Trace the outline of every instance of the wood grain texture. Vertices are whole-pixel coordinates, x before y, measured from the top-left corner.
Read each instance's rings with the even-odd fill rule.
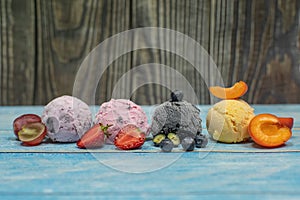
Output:
[[[84,198],[93,199],[181,199],[196,199],[200,197],[206,199],[297,199],[300,195],[298,187],[299,181],[299,153],[211,153],[203,159],[199,158],[199,152],[195,153],[185,153],[175,162],[165,167],[150,173],[125,173],[115,168],[121,165],[135,163],[137,159],[143,159],[145,163],[161,162],[170,154],[162,153],[122,153],[122,162],[120,162],[120,153],[109,153],[101,154],[104,161],[115,163],[113,167],[107,166],[98,160],[90,153],[69,154],[41,153],[0,153],[0,163],[2,170],[0,188],[1,199],[11,199],[22,198],[39,199],[43,198],[52,199],[80,199]]]
[[[110,21],[112,5],[105,1],[85,1],[81,0],[71,1],[42,1],[37,1],[37,8],[38,40],[37,44],[39,51],[37,65],[37,71],[40,84],[36,88],[35,102],[45,103],[54,97],[63,94],[72,94],[72,89],[76,73],[80,64],[87,54],[96,46],[98,42],[113,34]]]
[[[1,44],[0,53],[0,78],[1,76],[0,85],[0,105],[24,104],[27,105],[34,103],[34,95],[36,62],[35,61],[36,55],[35,38],[36,40],[35,23],[35,5],[33,1],[11,0],[0,0],[0,7],[1,12],[0,23],[0,40]]]
[[[131,29],[145,27],[159,27],[171,29],[185,34],[196,41],[211,55],[219,70],[226,86],[230,85],[239,80],[243,80],[249,84],[249,91],[243,98],[251,103],[300,103],[300,79],[299,62],[300,52],[300,32],[299,28],[300,14],[300,1],[296,0],[252,0],[189,0],[185,1],[173,0],[128,0],[122,1],[86,0],[1,0],[1,48],[0,52],[1,70],[0,105],[31,104],[45,104],[55,97],[65,94],[72,94],[75,77],[80,65],[84,59],[99,43],[116,34]],[[138,66],[149,63],[158,63],[168,66],[182,74],[189,82],[197,95],[199,104],[210,104],[210,96],[207,89],[207,85],[202,76],[211,77],[209,70],[203,74],[199,74],[190,63],[178,55],[158,49],[142,49],[122,55],[111,64],[100,79],[96,92],[95,102],[99,104],[110,99],[115,86],[118,81],[125,73]],[[131,96],[132,100],[140,104],[158,104],[169,98],[170,89],[157,84],[147,84],[137,89]],[[147,79],[147,74],[158,81],[166,78],[170,70],[159,71],[154,68],[148,68],[144,74],[135,74],[127,87],[135,88],[139,79]],[[115,56],[122,44],[116,44],[107,49],[105,57]],[[167,41],[174,40],[174,36],[170,35],[163,41],[159,41],[163,45],[176,45]],[[142,38],[133,40],[131,45],[136,45],[147,40]],[[176,79],[168,78],[167,83],[176,85]],[[89,77],[80,81],[88,85]],[[124,91],[120,91],[116,96],[125,96]],[[195,57],[199,56],[199,52],[195,51]],[[88,73],[93,74],[93,70]]]

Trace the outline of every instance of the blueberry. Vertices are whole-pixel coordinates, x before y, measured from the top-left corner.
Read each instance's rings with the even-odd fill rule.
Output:
[[[162,140],[160,144],[161,150],[164,152],[171,152],[174,146],[173,142],[169,139],[167,138],[163,140]]]
[[[204,135],[196,135],[195,140],[195,144],[197,148],[202,148],[206,147],[206,146],[208,142],[208,138]]]
[[[195,140],[191,137],[185,137],[181,142],[181,144],[184,150],[187,151],[193,151],[195,146]]]
[[[183,92],[178,90],[176,90],[172,92],[171,95],[171,102],[176,102],[184,100],[183,99]]]

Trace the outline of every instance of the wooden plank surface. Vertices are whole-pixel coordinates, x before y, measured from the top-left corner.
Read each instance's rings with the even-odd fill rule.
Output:
[[[93,199],[170,199],[194,198],[210,199],[298,199],[300,194],[298,189],[300,176],[299,165],[299,155],[295,153],[262,154],[236,153],[211,153],[204,159],[199,159],[198,154],[192,153],[185,153],[175,162],[164,168],[153,172],[136,174],[119,171],[106,166],[101,163],[90,154],[51,154],[47,153],[35,154],[0,154],[1,177],[0,186],[1,199],[25,198],[30,199],[54,199],[80,199],[84,198]],[[102,154],[103,158],[117,161],[121,158],[129,163],[134,157],[142,157],[146,159],[154,154],[130,153],[128,154]],[[157,160],[164,159],[165,154],[155,154]]]
[[[238,80],[245,80],[249,86],[249,91],[244,98],[251,103],[299,103],[300,81],[299,63],[300,51],[300,31],[299,27],[300,5],[299,0],[269,0],[265,1],[257,0],[199,0],[176,1],[170,0],[159,1],[153,0],[127,0],[123,1],[87,0],[54,0],[50,1],[42,0],[1,0],[1,35],[0,66],[1,70],[0,95],[0,105],[37,104],[42,106],[55,97],[64,94],[72,94],[75,77],[81,63],[91,50],[111,36],[130,29],[145,27],[161,27],[171,29],[185,34],[199,43],[211,56],[217,65],[225,84],[229,86]],[[157,49],[144,49],[125,54],[110,65],[101,78],[97,88],[95,101],[99,104],[110,99],[115,85],[124,73],[142,64],[153,63],[159,63],[170,67],[186,77],[197,95],[200,104],[210,103],[210,98],[205,81],[192,65],[178,55]],[[140,104],[153,104],[160,103],[169,98],[169,89],[158,84],[147,84],[137,89],[131,96],[132,100]],[[105,57],[116,55],[119,46],[112,46],[107,49]],[[158,80],[165,79],[167,71],[156,71],[152,76]],[[140,75],[133,77],[128,87],[134,87]],[[170,36],[160,43],[165,44],[167,40],[177,39]],[[167,82],[171,84],[175,80],[168,78]],[[145,38],[140,38],[139,42],[146,42]],[[210,76],[208,71],[204,76]],[[198,52],[194,51],[197,58]],[[89,82],[88,76],[85,82]]]
[[[281,116],[289,116],[295,119],[292,138],[282,148],[268,149],[262,149],[252,143],[234,144],[213,143],[210,139],[208,147],[192,152],[160,153],[158,149],[153,147],[150,141],[146,142],[145,147],[137,151],[127,152],[117,150],[110,146],[95,151],[79,150],[74,143],[64,144],[45,143],[39,146],[33,147],[21,146],[19,141],[15,139],[12,130],[12,120],[20,114],[29,113],[41,114],[43,106],[10,106],[0,107],[0,193],[1,199],[54,199],[80,199],[84,198],[95,199],[151,199],[155,198],[164,199],[177,198],[229,199],[298,199],[300,195],[298,188],[299,184],[300,146],[300,105],[284,105],[253,105],[256,114],[261,113],[271,113]],[[210,106],[199,106],[204,125],[206,115]],[[143,106],[144,110],[150,118],[154,106]],[[97,112],[99,106],[90,107],[93,113]],[[207,133],[204,126],[204,134]]]
[[[62,153],[124,153],[159,153],[161,152],[160,148],[154,147],[151,138],[148,138],[142,148],[134,150],[126,151],[121,150],[117,149],[114,145],[107,145],[102,148],[98,149],[79,149],[75,143],[62,144],[53,143],[47,139],[43,144],[37,146],[31,147],[22,146],[21,142],[16,139],[12,131],[2,131],[0,138],[0,153]],[[194,151],[199,153],[199,155],[203,154],[207,154],[212,152],[243,153],[273,153],[292,152],[296,152],[300,153],[300,133],[299,128],[293,131],[293,135],[291,139],[282,146],[278,148],[263,148],[257,145],[252,142],[247,142],[240,144],[235,144],[229,145],[224,143],[220,143],[210,140],[206,148],[195,148]],[[172,153],[177,153],[181,154],[185,152],[180,145],[179,147],[175,147],[172,151]],[[208,136],[207,129],[202,132]]]

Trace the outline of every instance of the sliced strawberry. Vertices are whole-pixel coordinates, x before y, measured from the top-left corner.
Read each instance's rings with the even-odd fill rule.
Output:
[[[144,144],[145,140],[145,133],[143,132],[137,127],[134,125],[130,124],[125,126],[118,132],[118,133],[115,138],[114,143],[117,148],[124,150],[136,149],[140,147]]]
[[[103,146],[107,137],[111,136],[110,135],[107,131],[107,130],[111,125],[104,126],[100,123],[95,125],[91,128],[83,135],[81,139],[77,141],[77,146],[80,148],[99,148]]]

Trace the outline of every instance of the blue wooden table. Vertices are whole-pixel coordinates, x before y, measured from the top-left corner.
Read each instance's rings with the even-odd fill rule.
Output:
[[[252,143],[234,144],[227,144],[217,143],[211,140],[206,148],[198,149],[193,152],[183,152],[180,148],[174,149],[174,153],[161,153],[159,149],[152,146],[151,141],[147,141],[141,149],[133,151],[117,151],[113,145],[107,145],[103,148],[91,151],[78,149],[74,143],[62,144],[44,143],[38,146],[32,147],[23,146],[16,140],[12,130],[12,121],[21,114],[30,113],[42,114],[43,106],[17,107],[0,107],[0,199],[7,199],[58,199],[148,199],[152,198],[167,199],[189,198],[216,199],[300,199],[300,136],[299,131],[300,105],[253,105],[256,114],[263,113],[272,113],[279,116],[294,117],[295,121],[292,138],[283,146],[279,148],[269,149],[262,148]],[[204,130],[206,134],[205,119],[209,105],[200,106]],[[154,108],[144,106],[144,110],[150,116]],[[99,107],[91,107],[92,111],[96,112]]]

